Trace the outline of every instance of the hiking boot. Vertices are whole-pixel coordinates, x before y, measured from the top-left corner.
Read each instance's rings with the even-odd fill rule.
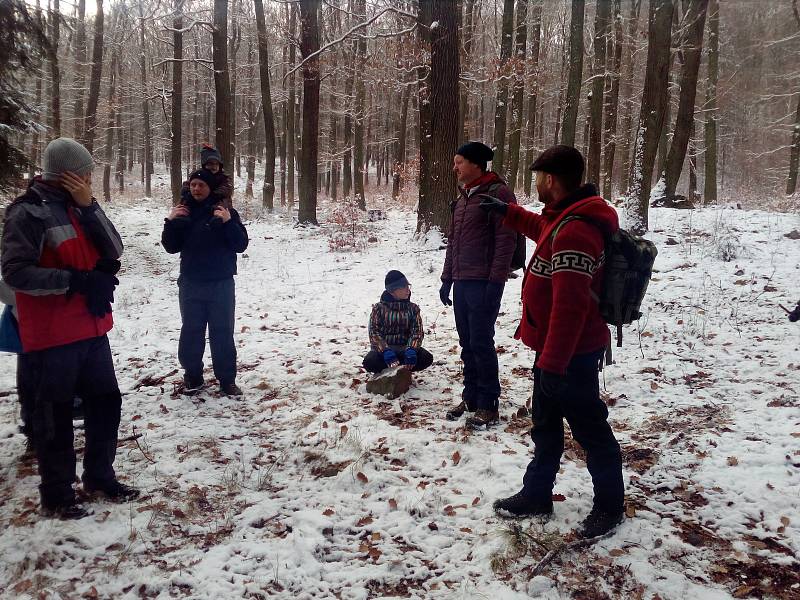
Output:
[[[498,515],[504,517],[517,517],[517,518],[538,516],[541,517],[549,517],[553,511],[553,504],[552,499],[543,501],[536,501],[524,496],[521,492],[509,497],[496,500],[493,504],[493,508]]]
[[[55,518],[62,520],[76,520],[84,518],[93,514],[92,511],[88,510],[80,503],[75,501],[65,504],[48,505],[42,504],[40,512],[44,517]]]
[[[131,501],[139,497],[140,491],[135,488],[122,483],[116,479],[109,482],[97,485],[85,482],[83,486],[85,492],[91,496],[98,497],[104,497],[109,500],[116,503],[121,503]]]
[[[474,410],[469,408],[466,401],[462,400],[459,404],[453,407],[446,412],[446,419],[452,421],[458,420],[465,412],[474,412]]]
[[[235,397],[244,395],[240,387],[233,382],[228,383],[220,385],[219,393],[222,395]]]
[[[490,426],[498,423],[499,419],[499,411],[495,410],[482,409],[478,409],[473,416],[467,417],[465,425],[473,429],[477,429]]]
[[[593,508],[581,524],[578,533],[579,537],[584,538],[591,538],[603,535],[613,530],[619,524],[623,521],[625,515],[623,511],[609,512],[601,509]]]
[[[202,376],[197,377],[193,377],[188,375],[184,375],[183,382],[183,393],[187,395],[192,395],[197,393],[204,385],[204,381]]]

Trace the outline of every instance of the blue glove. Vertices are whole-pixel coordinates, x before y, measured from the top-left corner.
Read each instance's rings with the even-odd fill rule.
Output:
[[[389,367],[397,366],[399,363],[396,353],[391,348],[387,348],[383,353],[383,358],[385,363]]]
[[[417,361],[417,351],[413,348],[410,347],[405,350],[405,364],[411,366],[416,365]]]

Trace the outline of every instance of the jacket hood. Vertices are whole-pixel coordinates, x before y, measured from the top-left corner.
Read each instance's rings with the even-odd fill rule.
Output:
[[[607,234],[611,234],[619,230],[619,220],[616,210],[605,201],[599,194],[595,185],[590,183],[582,186],[577,190],[573,192],[554,205],[546,205],[541,213],[550,220],[557,220],[562,213],[567,212],[569,216],[581,216],[594,223]],[[574,206],[580,203],[579,207]]]
[[[505,184],[505,182],[498,174],[493,171],[488,171],[462,188],[466,191],[485,185],[490,185],[497,182]]]

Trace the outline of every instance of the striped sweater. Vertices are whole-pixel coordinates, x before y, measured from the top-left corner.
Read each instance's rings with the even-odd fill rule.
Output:
[[[382,352],[389,347],[420,348],[424,336],[420,309],[418,305],[407,300],[401,301],[397,300],[388,292],[384,292],[379,303],[373,305],[368,328],[371,349]]]

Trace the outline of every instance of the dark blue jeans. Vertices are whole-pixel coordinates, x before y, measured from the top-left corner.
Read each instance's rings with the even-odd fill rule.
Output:
[[[587,467],[592,478],[594,489],[594,507],[612,512],[622,512],[624,491],[620,447],[608,423],[608,409],[599,396],[598,365],[604,353],[604,349],[596,352],[574,356],[567,368],[565,390],[556,397],[545,395],[540,388],[541,369],[534,364],[534,386],[532,403],[533,421],[531,436],[535,445],[535,452],[524,476],[522,493],[534,501],[543,501],[550,498],[564,448],[564,418],[569,423],[573,437],[586,452]]]
[[[233,340],[235,312],[235,286],[233,278],[207,282],[193,281],[182,276],[178,278],[179,292],[179,302],[182,321],[178,351],[179,362],[189,377],[196,378],[203,377],[203,360],[207,328],[210,345],[213,369],[218,382],[222,385],[234,382],[236,377],[236,348]]]
[[[471,410],[481,409],[498,410],[498,402],[501,391],[498,372],[498,361],[494,341],[494,327],[498,315],[504,287],[503,283],[492,283],[486,280],[458,280],[454,282],[453,294],[454,310],[457,330],[462,351],[464,389],[461,397]]]

